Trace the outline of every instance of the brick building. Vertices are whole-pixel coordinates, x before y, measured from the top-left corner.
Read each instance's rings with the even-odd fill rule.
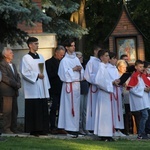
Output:
[[[145,36],[143,34],[131,18],[131,17],[125,4],[123,4],[121,13],[118,20],[116,24],[105,40],[109,40],[109,50],[117,53],[118,57],[119,58],[122,53],[127,54],[129,57],[129,63],[134,63],[136,59],[146,60],[145,59],[145,52],[143,38],[145,38]]]

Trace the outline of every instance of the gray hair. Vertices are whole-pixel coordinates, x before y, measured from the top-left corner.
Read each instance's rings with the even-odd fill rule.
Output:
[[[4,49],[2,51],[2,56],[5,57],[6,52],[12,49],[9,47],[4,47]]]
[[[82,56],[82,52],[78,51],[74,52],[76,53],[76,56]]]
[[[65,46],[59,45],[55,48],[55,52],[58,51],[62,50],[66,51],[67,50],[63,47]]]

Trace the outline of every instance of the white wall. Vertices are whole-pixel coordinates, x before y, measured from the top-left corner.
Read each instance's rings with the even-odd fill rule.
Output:
[[[39,48],[38,53],[42,54],[44,56],[45,60],[49,59],[53,54],[53,51],[56,46],[57,46],[56,35],[57,34],[31,34],[33,35],[29,35],[32,36],[37,37],[39,40]],[[11,47],[13,50],[14,54],[14,58],[13,62],[15,63],[17,68],[20,74],[20,62],[23,56],[29,52],[28,48],[26,44],[26,42],[22,47],[18,45],[18,46]],[[18,116],[19,120],[23,121],[24,115],[24,99],[23,84],[22,87],[19,91],[18,103],[18,107],[19,111]]]

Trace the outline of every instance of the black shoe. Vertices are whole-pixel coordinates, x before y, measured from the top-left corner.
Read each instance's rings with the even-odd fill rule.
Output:
[[[45,131],[39,131],[38,134],[41,135],[48,136],[48,133]]]
[[[58,134],[58,130],[56,129],[51,129],[50,131],[50,135],[51,134],[55,135]]]
[[[13,133],[17,134],[21,134],[22,133],[16,130],[12,130]]]
[[[68,134],[66,135],[72,137],[73,138],[77,138],[78,136],[78,132],[71,131],[67,131]]]
[[[34,132],[30,132],[30,136],[31,135],[38,137],[39,137],[39,133],[35,131]]]
[[[137,139],[143,139],[147,140],[150,139],[147,134],[141,134],[143,135],[139,134],[137,137]]]
[[[110,142],[116,141],[111,137],[101,137],[101,141]]]
[[[108,137],[108,141],[113,142],[115,141],[112,137]]]

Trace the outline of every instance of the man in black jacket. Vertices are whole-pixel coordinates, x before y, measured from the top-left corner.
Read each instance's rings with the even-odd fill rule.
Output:
[[[55,50],[54,57],[53,55],[50,59],[46,60],[46,68],[48,76],[51,86],[50,90],[49,91],[52,103],[51,107],[50,108],[50,128],[51,134],[57,134],[58,132],[56,125],[56,115],[58,108],[59,110],[60,98],[62,85],[62,81],[60,79],[58,75],[58,71],[60,60],[64,57],[65,53],[65,48],[62,46],[58,46]]]

